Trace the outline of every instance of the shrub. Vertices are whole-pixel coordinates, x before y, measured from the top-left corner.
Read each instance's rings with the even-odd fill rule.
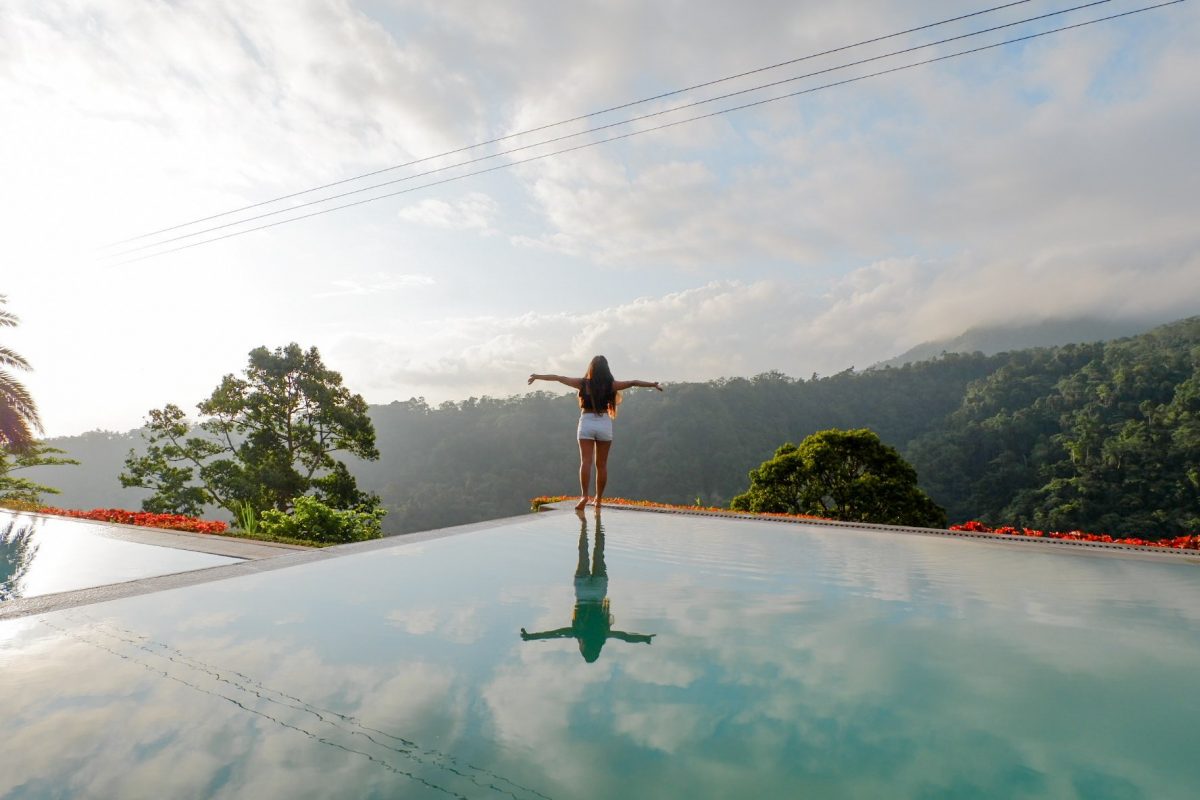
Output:
[[[346,543],[381,538],[381,520],[385,513],[381,508],[369,511],[333,509],[310,496],[301,496],[296,498],[293,511],[289,514],[273,509],[263,511],[258,521],[258,531],[266,535],[327,543]]]
[[[845,521],[944,528],[947,515],[918,487],[916,471],[891,447],[886,445],[869,429],[845,430],[831,429],[811,434],[798,445],[787,443],[780,447],[773,458],[750,472],[751,486],[745,493],[735,496],[729,505],[732,510],[809,515]]]

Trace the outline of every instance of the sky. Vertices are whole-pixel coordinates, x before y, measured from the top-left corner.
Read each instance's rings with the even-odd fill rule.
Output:
[[[375,404],[424,396],[430,403],[524,393],[529,372],[580,375],[593,354],[607,354],[618,379],[697,381],[777,370],[799,377],[867,367],[925,341],[955,336],[973,326],[1083,317],[1168,320],[1200,313],[1200,4],[1190,2],[826,88],[826,84],[1152,4],[1118,0],[898,55],[889,53],[1083,4],[1037,0],[528,133],[531,129],[987,8],[987,3],[854,1],[839,3],[583,0],[571,3],[362,0],[160,2],[123,0],[11,0],[0,7],[0,292],[22,323],[0,337],[34,366],[20,377],[39,403],[48,436],[137,428],[149,410],[172,402],[191,411],[258,346],[314,345],[350,388]],[[122,244],[113,243],[337,181],[337,187]],[[204,244],[207,239],[400,190],[393,196]],[[690,122],[687,118],[797,92],[802,94]],[[240,218],[289,208],[314,204],[246,224]],[[399,181],[329,203],[323,197]],[[500,142],[424,161],[500,137]]]

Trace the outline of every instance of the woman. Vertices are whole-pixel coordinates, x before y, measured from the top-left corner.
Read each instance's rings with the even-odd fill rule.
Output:
[[[617,416],[617,407],[621,401],[619,392],[630,387],[652,388],[662,391],[660,383],[639,380],[615,381],[605,356],[597,355],[591,361],[583,379],[556,375],[530,374],[528,385],[537,380],[556,381],[576,389],[581,413],[577,431],[580,456],[580,477],[581,498],[574,508],[582,510],[588,503],[592,461],[596,463],[596,483],[595,506],[600,509],[607,479],[607,460],[613,437],[612,420]]]

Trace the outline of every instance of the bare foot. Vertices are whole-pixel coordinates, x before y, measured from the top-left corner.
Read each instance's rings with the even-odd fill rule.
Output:
[[[602,498],[597,498],[591,503],[595,508],[598,513],[602,506]]]
[[[589,499],[587,496],[583,496],[575,506],[575,510],[581,510],[585,508],[588,504]]]

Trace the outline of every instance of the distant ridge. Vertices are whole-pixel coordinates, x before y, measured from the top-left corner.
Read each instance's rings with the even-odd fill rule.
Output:
[[[970,349],[894,368],[844,371],[827,377],[798,381],[778,372],[697,383],[673,383],[667,393],[630,392],[620,419],[623,440],[632,443],[614,450],[608,489],[615,496],[652,497],[666,503],[724,506],[747,485],[747,475],[782,444],[828,428],[869,428],[901,452],[919,473],[922,486],[958,522],[976,518],[990,525],[1022,525],[1047,530],[1085,530],[1143,536],[1200,532],[1200,380],[1195,353],[1200,344],[1200,315],[1131,335],[1139,323],[1091,320],[978,329],[934,347]],[[579,472],[573,434],[579,411],[573,395],[534,392],[505,398],[483,397],[431,407],[421,398],[370,406],[381,461],[349,463],[363,490],[378,493],[387,508],[386,533],[406,533],[522,513],[535,494],[570,494]],[[49,441],[80,461],[81,467],[36,467],[20,475],[64,491],[46,500],[62,507],[138,507],[146,492],[122,488],[117,480],[128,452],[145,448],[138,430],[121,433],[99,431]],[[1090,447],[1079,459],[1068,448],[1086,436]],[[227,520],[227,512],[211,511],[208,518]]]
[[[938,357],[943,353],[969,353],[980,352],[986,355],[1043,347],[1114,340],[1144,333],[1161,324],[1166,320],[1130,320],[1089,318],[1046,320],[1034,323],[972,327],[956,337],[922,343],[891,359],[876,364],[869,368],[897,367]]]

